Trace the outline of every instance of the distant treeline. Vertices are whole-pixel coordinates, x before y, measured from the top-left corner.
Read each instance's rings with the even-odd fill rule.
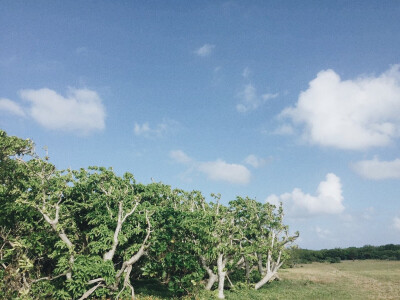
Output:
[[[367,259],[390,260],[400,260],[400,245],[390,244],[380,246],[375,246],[367,245],[359,248],[355,247],[344,248],[340,248],[317,250],[299,249],[301,248],[293,249],[292,252],[292,263],[296,264],[297,263],[326,262],[333,262],[331,263],[339,262],[342,260],[356,260],[354,259],[362,260]]]

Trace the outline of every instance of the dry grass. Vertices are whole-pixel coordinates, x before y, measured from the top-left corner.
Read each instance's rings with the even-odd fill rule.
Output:
[[[382,261],[366,260],[364,261],[345,261],[333,264],[327,263],[317,263],[301,265],[291,269],[280,270],[279,273],[281,280],[273,282],[256,291],[252,288],[245,288],[232,291],[226,291],[226,300],[245,300],[250,299],[255,300],[280,299],[284,300],[291,299],[335,299],[339,300],[350,299],[400,299],[400,261]],[[165,287],[158,291],[157,286],[148,285],[143,289],[137,288],[138,295],[138,299],[151,300],[172,299]],[[185,300],[198,299],[202,300],[217,299],[215,291],[211,292],[207,291],[200,291],[198,295],[184,298]]]
[[[315,263],[307,265],[302,265],[292,269],[280,271],[282,280],[297,281],[309,281],[312,283],[334,287],[342,292],[346,292],[351,299],[400,299],[400,261],[382,261],[366,260],[364,261],[344,261],[338,264],[320,263]]]

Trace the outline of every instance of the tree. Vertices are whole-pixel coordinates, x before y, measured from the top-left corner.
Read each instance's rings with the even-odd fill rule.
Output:
[[[283,210],[267,203],[263,204],[249,198],[238,197],[227,206],[220,204],[220,195],[212,195],[216,201],[208,203],[199,191],[186,192],[161,183],[139,184],[130,172],[119,176],[111,168],[97,167],[82,168],[78,170],[59,170],[50,162],[47,154],[43,159],[35,153],[33,141],[8,136],[4,131],[0,131],[0,208],[3,212],[0,216],[0,298],[32,297],[66,299],[109,298],[135,298],[135,293],[132,282],[139,278],[156,278],[168,286],[175,295],[191,294],[206,276],[205,288],[210,291],[217,282],[218,297],[223,299],[226,280],[234,287],[230,275],[240,274],[245,270],[245,282],[251,284],[250,273],[255,270],[259,271],[261,280],[255,284],[256,290],[272,279],[287,257],[287,248],[299,235],[290,236],[287,226],[283,224]]]

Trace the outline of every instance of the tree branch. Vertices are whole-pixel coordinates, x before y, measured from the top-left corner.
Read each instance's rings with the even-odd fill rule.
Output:
[[[105,286],[101,283],[98,283],[98,284],[87,291],[78,299],[81,300],[88,298],[98,287],[103,286]]]
[[[112,260],[115,254],[118,244],[118,237],[121,230],[123,224],[127,218],[128,217],[133,214],[139,204],[138,200],[137,202],[136,202],[134,207],[124,216],[123,215],[123,204],[120,200],[119,205],[118,216],[116,229],[115,230],[113,238],[113,244],[111,249],[103,255],[103,261]]]

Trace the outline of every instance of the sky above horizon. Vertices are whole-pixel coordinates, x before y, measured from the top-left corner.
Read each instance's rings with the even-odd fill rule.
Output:
[[[187,190],[200,190],[209,201],[211,193],[220,193],[225,204],[237,196],[248,196],[262,202],[283,203],[286,222],[293,231],[300,230],[299,247],[312,249],[400,243],[400,1],[394,1],[49,1],[0,1],[0,127],[9,134],[34,140],[40,154],[47,145],[51,161],[60,169],[85,167],[93,165],[112,167],[119,174],[130,171],[139,182],[148,183],[152,180]]]

